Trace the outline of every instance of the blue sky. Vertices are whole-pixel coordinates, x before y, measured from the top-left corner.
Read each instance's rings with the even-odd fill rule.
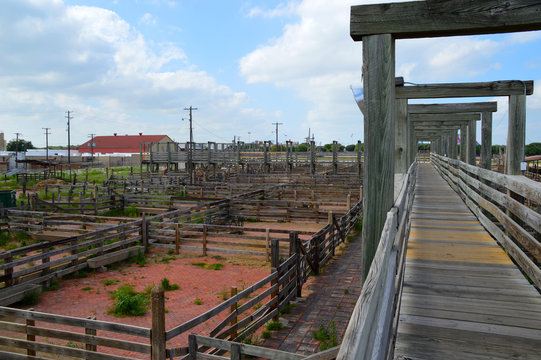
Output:
[[[177,141],[186,141],[189,137],[186,107],[192,105],[198,108],[194,113],[194,140],[200,142],[230,142],[235,135],[243,140],[275,140],[273,122],[281,122],[279,140],[302,141],[310,128],[318,144],[337,140],[347,145],[363,139],[363,120],[349,87],[360,85],[362,45],[349,38],[349,6],[369,1],[315,0],[282,1],[156,0],[8,0],[2,2],[0,21],[0,128],[9,141],[18,132],[39,147],[45,144],[44,127],[51,127],[50,144],[63,145],[67,143],[65,111],[73,111],[72,144],[84,143],[90,134],[167,134]],[[527,99],[527,143],[541,141],[541,31],[487,36],[405,40],[397,41],[396,74],[413,83],[468,82],[518,79],[535,81],[535,93]],[[507,98],[439,100],[438,102],[497,101],[499,110],[494,116],[493,144],[505,144],[507,129]]]

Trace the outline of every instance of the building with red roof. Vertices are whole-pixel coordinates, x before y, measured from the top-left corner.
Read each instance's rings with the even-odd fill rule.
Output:
[[[168,135],[144,135],[140,132],[139,135],[118,135],[116,133],[112,136],[95,136],[93,139],[93,146],[91,139],[81,145],[78,149],[78,153],[88,153],[101,154],[126,153],[139,154],[141,149],[141,144],[156,143],[164,144],[173,141]]]

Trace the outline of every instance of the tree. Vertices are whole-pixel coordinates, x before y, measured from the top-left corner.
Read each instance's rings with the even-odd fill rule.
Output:
[[[308,145],[304,143],[300,144],[295,148],[296,153],[297,152],[307,152],[308,150]]]
[[[286,150],[286,146],[284,145],[278,145],[278,148],[276,145],[272,145],[271,148],[271,152],[285,152]]]
[[[533,142],[535,143],[531,143],[525,146],[525,156],[528,156],[541,155],[541,143],[539,142]]]
[[[354,144],[349,144],[351,145],[347,145],[345,148],[346,151],[350,152],[355,151],[356,145]]]
[[[17,141],[18,140],[14,139],[8,142],[7,147],[6,146],[7,151],[17,151],[24,152],[28,149],[36,149],[30,141],[26,141],[23,139],[19,139],[18,142],[18,147],[17,145]]]
[[[499,153],[500,147],[502,150],[502,152],[506,152],[505,151],[506,146],[504,145],[492,145],[492,154],[494,155],[498,155]]]

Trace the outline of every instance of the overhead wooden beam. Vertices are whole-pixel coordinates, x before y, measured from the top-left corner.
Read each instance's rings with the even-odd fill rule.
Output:
[[[490,34],[496,33],[541,30],[541,2],[534,0],[485,0],[481,1],[463,0],[431,0],[421,1],[351,6],[350,34],[354,41],[361,41],[364,36],[378,34],[391,34],[395,39]]]
[[[436,120],[430,121],[426,120],[428,121],[418,121],[412,122],[414,128],[420,128],[429,126],[440,127],[444,127],[446,126],[456,128],[460,128],[461,125],[470,123],[468,122],[470,121],[440,121]]]
[[[413,99],[442,98],[469,97],[487,97],[517,95],[529,95],[533,94],[534,84],[533,80],[524,81],[518,80],[511,80],[507,81],[482,82],[472,83],[450,83],[428,84],[421,84],[413,86],[396,86],[396,99],[403,98]]]
[[[422,130],[456,130],[460,129],[461,124],[456,124],[458,125],[447,125],[443,126],[433,125],[429,125],[415,126],[414,129],[415,131]]]
[[[477,121],[481,119],[480,113],[458,113],[454,114],[409,114],[410,121],[414,122],[419,121]]]
[[[461,103],[430,104],[408,104],[408,113],[413,114],[434,114],[451,113],[492,112],[497,112],[497,102],[494,101],[490,102],[483,102]]]

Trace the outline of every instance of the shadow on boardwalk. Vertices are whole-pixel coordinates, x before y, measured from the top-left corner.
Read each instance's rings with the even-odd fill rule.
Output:
[[[313,331],[318,331],[321,325],[328,329],[331,323],[334,322],[336,331],[336,338],[339,344],[342,339],[361,290],[361,234],[356,234],[352,242],[347,243],[343,254],[334,258],[326,267],[322,275],[312,277],[303,289],[303,296],[294,303],[291,313],[285,315],[280,320],[285,324],[281,330],[273,332],[272,338],[264,341],[263,346],[306,355],[318,352],[319,342],[313,338]]]

